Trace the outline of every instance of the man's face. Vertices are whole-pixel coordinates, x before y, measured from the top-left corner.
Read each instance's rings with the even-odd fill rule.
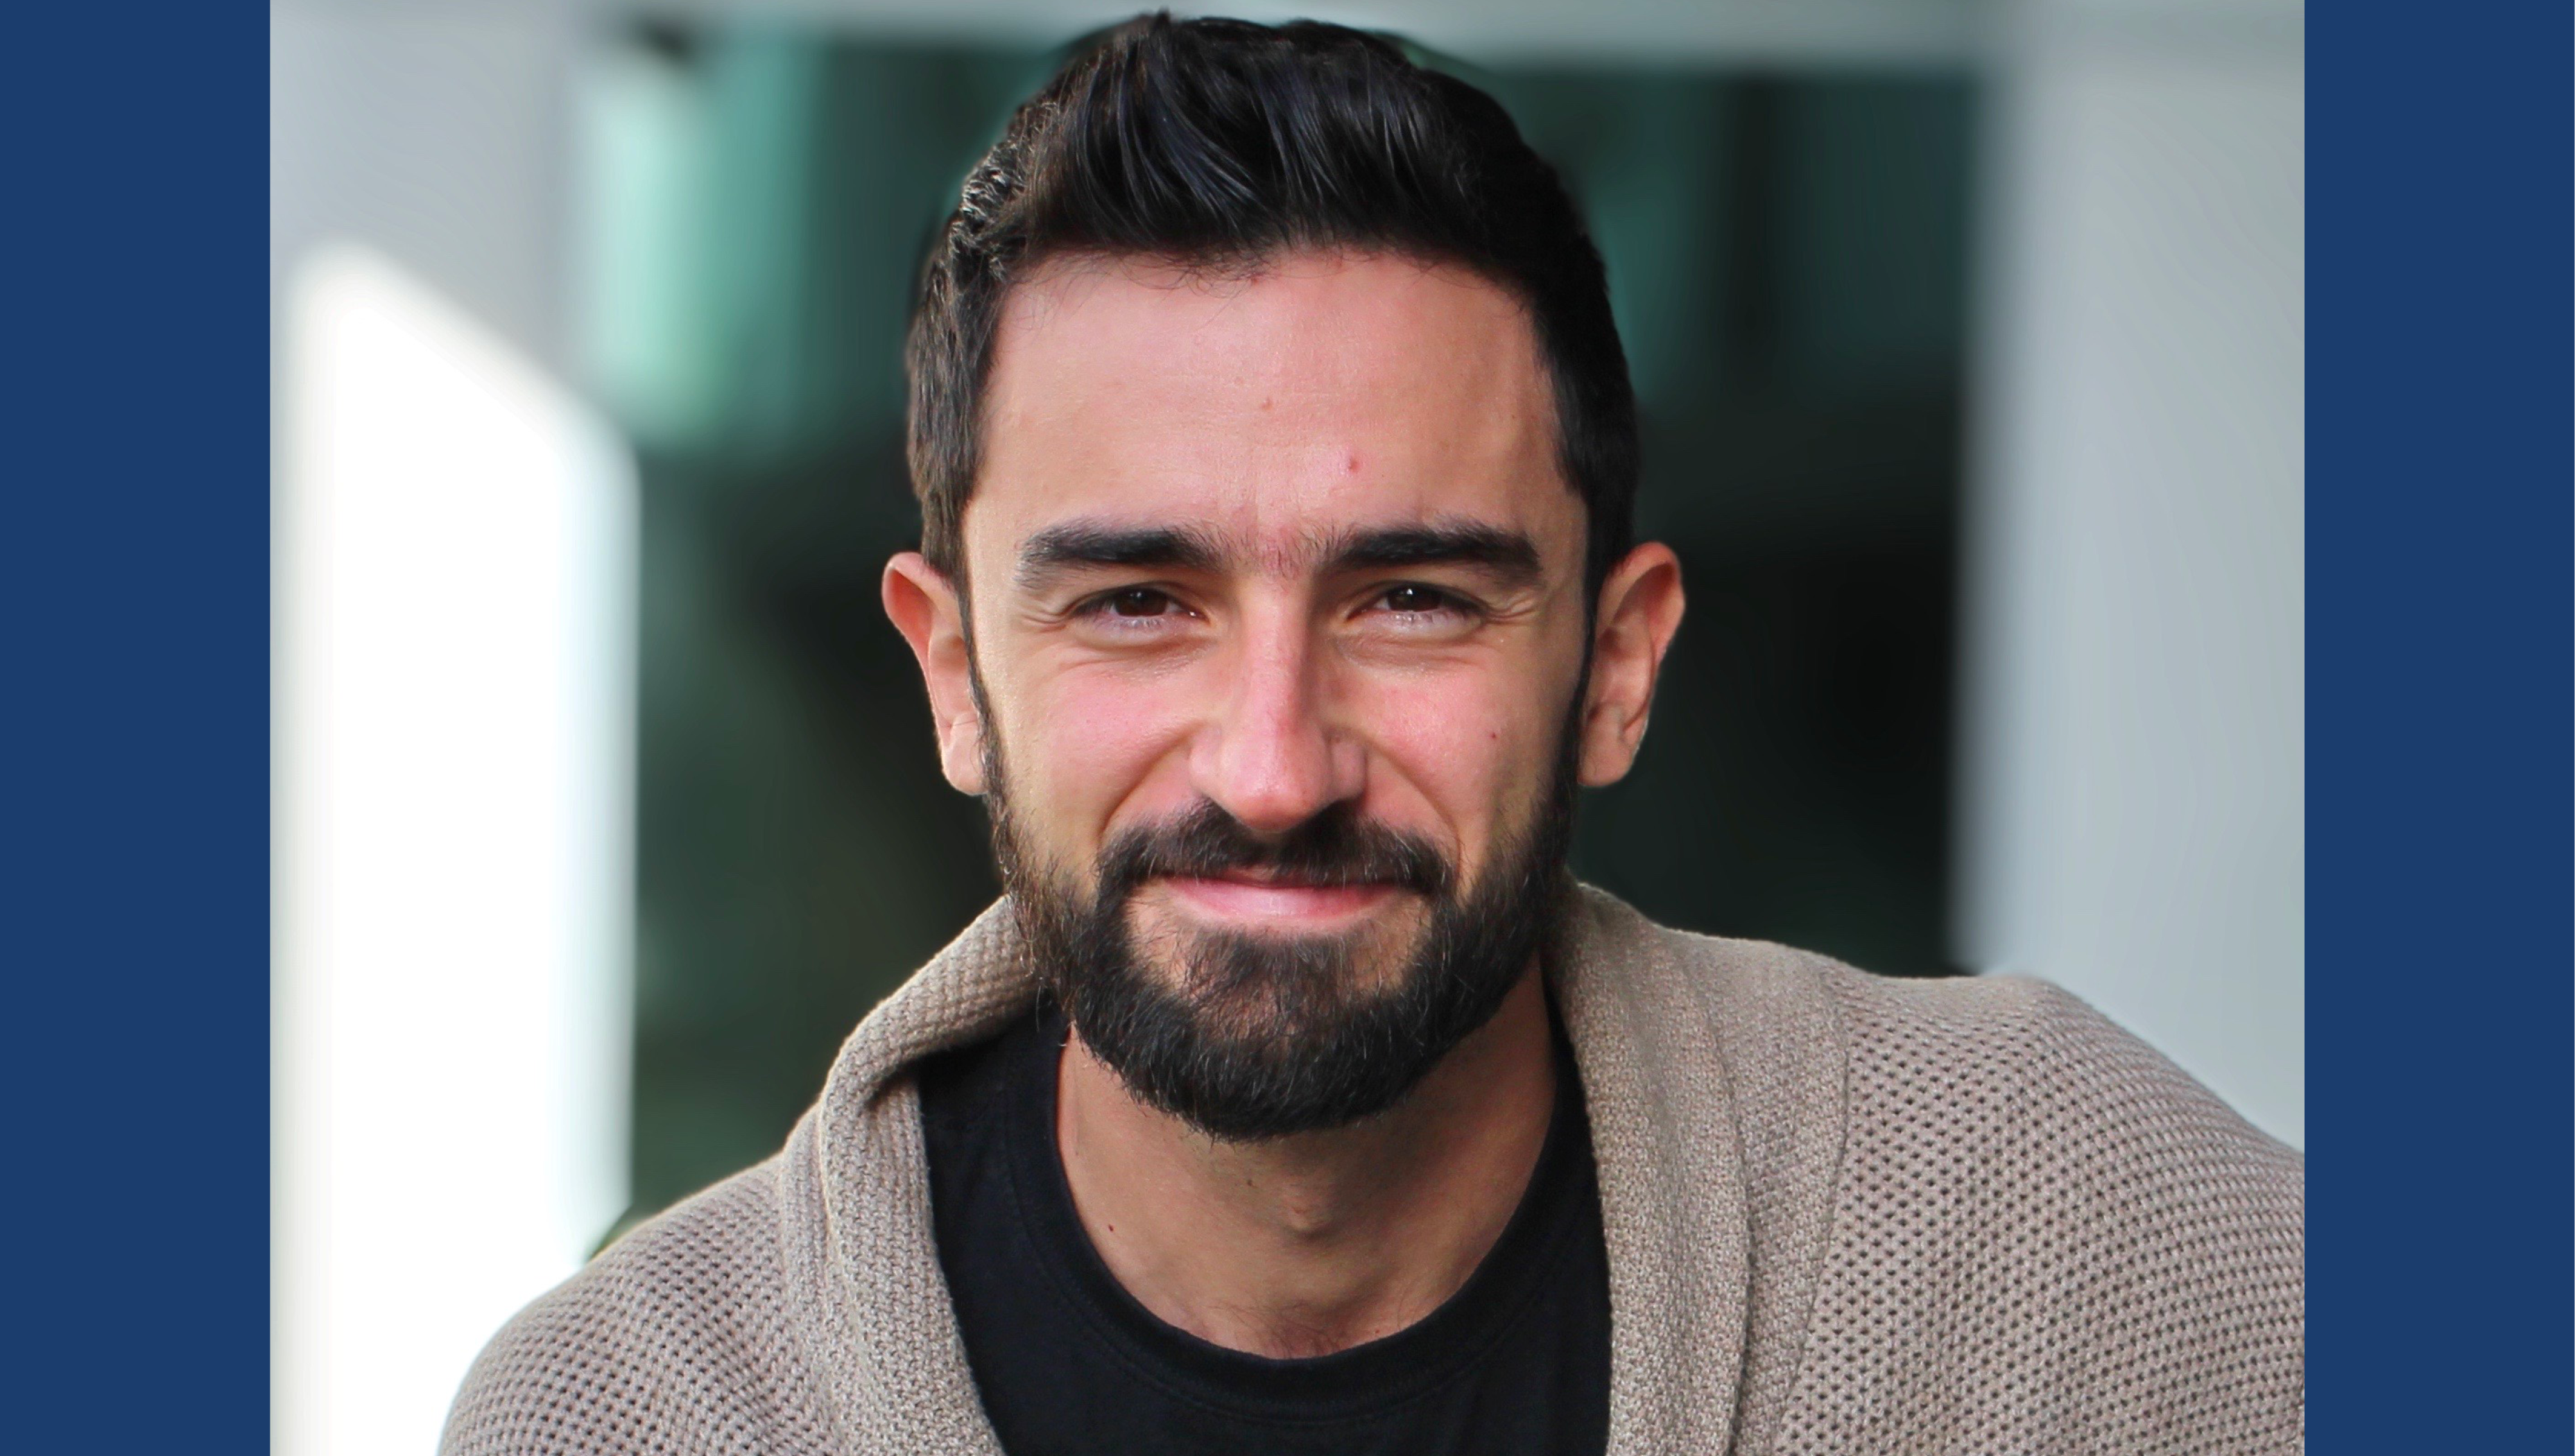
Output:
[[[1193,1104],[1192,1089],[1162,1084],[1233,1056],[1237,1080],[1288,1079],[1371,1013],[1443,993],[1433,981],[1480,977],[1466,1008],[1411,1008],[1338,1052],[1381,1060],[1407,1038],[1463,1036],[1527,966],[1543,926],[1575,770],[1597,781],[1584,733],[1584,512],[1557,467],[1548,381],[1524,310],[1473,274],[1401,258],[1293,254],[1247,278],[1206,278],[1139,261],[1078,261],[1049,267],[1010,295],[985,405],[983,464],[963,528],[976,708],[942,707],[940,652],[918,633],[953,781],[991,794],[1014,896],[1086,1042],[1150,1098],[1216,1129],[1250,1136],[1360,1115],[1403,1091],[1445,1044],[1390,1086],[1274,1115]],[[1121,1066],[1121,1053],[1201,1068]]]

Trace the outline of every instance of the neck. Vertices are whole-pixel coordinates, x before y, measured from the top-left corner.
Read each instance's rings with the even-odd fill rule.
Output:
[[[1091,1241],[1121,1284],[1158,1318],[1220,1346],[1277,1358],[1322,1355],[1394,1333],[1423,1317],[1460,1288],[1508,1223],[1535,1166],[1552,1112],[1555,1076],[1542,982],[1532,964],[1492,1019],[1459,1044],[1394,1108],[1349,1127],[1251,1143],[1220,1142],[1143,1102],[1075,1036],[1068,1041],[1060,1081],[1056,1138],[1077,1209]]]

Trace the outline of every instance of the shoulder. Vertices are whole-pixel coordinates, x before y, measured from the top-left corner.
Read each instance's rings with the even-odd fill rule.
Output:
[[[1884,1135],[1959,1150],[2031,1144],[2073,1159],[2108,1158],[2130,1170],[2212,1168],[2249,1180],[2296,1212],[2302,1208],[2303,1163],[2298,1154],[2261,1133],[2168,1059],[2058,986],[2019,976],[1907,979],[1867,973],[1822,955],[1772,943],[1710,936],[1657,925],[1607,895],[1585,890],[1583,999],[1639,1008],[1622,1017],[1626,1035],[1653,1041],[1677,1037],[1670,1014],[1684,1009],[1719,1031],[1711,1046],[1739,1082],[1770,1083],[1782,1059],[1833,1065],[1852,1153]]]
[[[1903,1386],[1908,1407],[1936,1425],[1941,1410],[2023,1434],[2045,1427],[2080,1447],[2263,1450],[2296,1446],[2303,1412],[2303,1159],[2253,1127],[2173,1063],[2060,988],[2016,977],[1897,982],[1834,966],[1819,972],[1843,1019],[1849,1048],[1845,1142],[1831,1243],[1842,1275],[1818,1292],[1819,1328],[1906,1326],[1941,1357],[1886,1364],[1829,1353],[1814,1375],[1859,1386]],[[2008,1370],[2019,1383],[2002,1408],[1970,1400],[1978,1385]]]
[[[1659,960],[1717,1024],[1729,1078],[1756,1102],[1772,1095],[1783,1061],[1831,1067],[1838,1087],[1846,1175],[1887,1162],[1939,1183],[1996,1179],[2028,1184],[2032,1215],[2086,1216],[2110,1199],[2123,1217],[2146,1205],[2186,1205],[2194,1214],[2298,1248],[2303,1216],[2303,1158],[2250,1124],[2170,1060],[2060,987],[2018,975],[1912,979],[1873,975],[1810,951],[1654,927],[1633,941],[1635,970]]]
[[[1815,1239],[1778,1241],[1812,1277],[1776,1275],[1805,1290],[1775,1449],[2281,1450],[2300,1444],[2303,1406],[2303,1158],[2250,1125],[2172,1062],[2065,991],[2037,980],[2005,976],[1910,980],[1872,975],[1806,951],[1665,929],[1598,895],[1590,907],[1600,980],[1623,982],[1612,999],[1656,1012],[1619,1018],[1621,1037],[1679,1046],[1707,1026],[1731,1091],[1756,1224],[1765,1186],[1817,1182],[1817,1210]]]
[[[792,1336],[782,1268],[777,1159],[717,1184],[632,1230],[570,1279],[515,1316],[487,1346],[470,1371],[450,1414],[441,1456],[520,1456],[524,1453],[801,1452],[827,1448],[822,1404]]]
[[[2140,1157],[2166,1151],[2216,1159],[2279,1183],[2294,1199],[2302,1188],[2303,1159],[2257,1130],[2170,1060],[2068,992],[2044,981],[2014,975],[1906,978],[1868,973],[1823,955],[1773,943],[1710,936],[1651,924],[1636,916],[1627,958],[1663,961],[1713,1017],[1747,1023],[1745,1040],[1777,1056],[1782,1036],[1831,1041],[1842,1063],[1846,1110],[1855,1137],[1878,1125],[1907,1124],[1959,1141],[2034,1138],[2058,1143],[2115,1145]]]
[[[1948,1129],[1941,1141],[2046,1154],[2055,1174],[2076,1182],[2112,1172],[2130,1193],[2166,1180],[2213,1176],[2244,1185],[2247,1216],[2299,1213],[2303,1202],[2303,1163],[2298,1154],[2262,1133],[2167,1058],[2060,987],[2016,975],[1911,981],[1879,977],[1827,962],[1816,970],[1846,1029],[1854,1135],[1872,1125],[1934,1116]]]

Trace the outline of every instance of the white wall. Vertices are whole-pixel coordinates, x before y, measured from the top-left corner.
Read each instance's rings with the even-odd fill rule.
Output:
[[[314,246],[334,238],[357,239],[398,260],[543,368],[559,371],[564,363],[565,180],[570,174],[568,72],[578,33],[561,6],[282,0],[271,5],[271,288],[282,305],[285,270]]]
[[[1961,959],[2055,979],[2155,1044],[2279,1138],[2303,1142],[2303,73],[2301,12],[2294,6],[2049,4],[2020,12],[1998,58],[1982,304],[1986,327],[1970,514],[1960,895]]]
[[[409,1456],[434,1449],[446,1408],[474,1353],[509,1313],[575,1270],[626,1204],[636,482],[624,448],[559,376],[565,37],[556,23],[498,14],[291,6],[272,10],[272,255],[276,431],[273,1412],[274,1449],[292,1456]]]

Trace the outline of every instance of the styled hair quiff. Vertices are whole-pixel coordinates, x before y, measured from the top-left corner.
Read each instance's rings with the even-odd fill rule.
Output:
[[[998,142],[972,171],[928,258],[908,346],[910,471],[923,516],[922,552],[941,573],[960,576],[962,520],[979,470],[981,411],[1006,294],[1048,259],[1068,255],[1143,256],[1188,267],[1248,271],[1281,252],[1345,248],[1401,254],[1465,267],[1519,299],[1528,312],[1552,388],[1560,469],[1586,509],[1586,580],[1594,588],[1630,544],[1638,456],[1633,397],[1598,254],[1563,184],[1489,95],[1413,61],[1384,38],[1313,21],[1275,26],[1153,13],[1100,35],[1015,113]]]

